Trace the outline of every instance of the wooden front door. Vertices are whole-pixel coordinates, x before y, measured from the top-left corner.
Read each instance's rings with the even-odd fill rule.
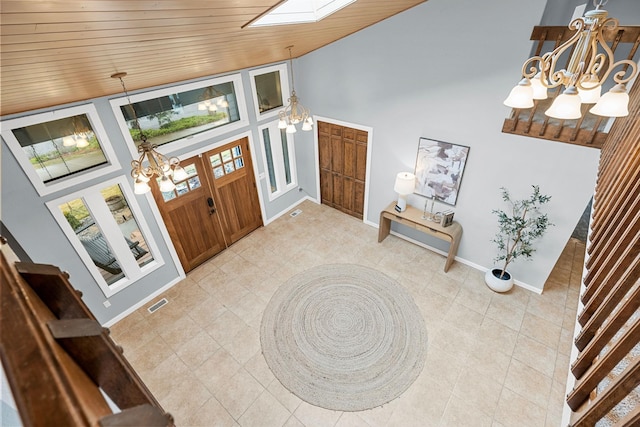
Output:
[[[249,148],[248,138],[246,137],[208,152],[203,155],[208,166],[208,173],[214,191],[217,208],[221,211],[223,226],[228,246],[262,225],[262,220],[257,190]]]
[[[331,206],[359,219],[363,219],[366,170],[368,132],[338,125],[319,121],[317,126],[318,130],[320,177],[321,197],[322,203]]]
[[[204,262],[244,236],[262,225],[262,220],[249,148],[248,139],[244,138],[203,154],[180,161],[188,175],[187,179],[176,183],[176,188],[173,192],[160,193],[157,182],[152,181],[152,190],[183,268],[187,272]]]

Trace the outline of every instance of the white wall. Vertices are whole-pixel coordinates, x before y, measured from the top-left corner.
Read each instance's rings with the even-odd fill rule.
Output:
[[[465,228],[458,256],[470,263],[487,268],[491,266],[495,251],[491,239],[498,227],[492,209],[503,208],[499,188],[506,185],[517,198],[528,196],[532,185],[540,185],[542,192],[553,196],[547,211],[555,225],[539,243],[532,262],[518,261],[509,268],[518,280],[532,287],[541,289],[593,192],[599,150],[501,133],[502,124],[510,110],[501,103],[519,79],[522,63],[527,59],[532,44],[529,40],[532,27],[538,24],[546,3],[542,0],[515,2],[508,0],[489,0],[478,2],[463,0],[431,0],[412,9],[300,58],[294,65],[299,95],[315,114],[373,127],[373,145],[368,217],[377,222],[379,212],[397,197],[392,188],[396,172],[413,170],[419,137],[425,137],[470,146],[470,151],[455,212],[455,218]],[[414,195],[408,201],[421,210],[425,199]],[[410,236],[434,246],[440,243],[415,233]]]

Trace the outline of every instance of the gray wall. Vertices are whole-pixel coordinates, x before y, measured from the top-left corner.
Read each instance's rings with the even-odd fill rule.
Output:
[[[455,218],[465,228],[458,255],[471,265],[487,268],[491,266],[495,251],[491,239],[497,229],[496,219],[490,210],[503,207],[499,190],[502,185],[508,187],[516,197],[526,197],[534,183],[553,198],[547,211],[555,225],[539,243],[533,262],[518,261],[509,268],[518,280],[535,288],[541,288],[589,200],[593,191],[599,150],[501,133],[502,124],[510,110],[501,103],[520,78],[521,67],[531,48],[529,38],[532,27],[539,24],[546,1],[515,2],[508,0],[490,0],[479,2],[463,0],[431,0],[412,9],[301,58],[295,66],[299,94],[309,102],[314,114],[373,127],[373,144],[368,217],[377,222],[378,213],[397,197],[393,190],[396,172],[413,170],[419,137],[426,137],[471,147],[455,212]],[[439,242],[402,228],[409,237],[437,247]],[[414,195],[408,202],[422,210],[425,199]]]
[[[103,180],[123,175],[129,179],[131,155],[117,123],[109,102],[111,96],[86,101],[94,104],[122,167],[121,170],[63,191],[40,197],[3,140],[1,177],[2,189],[2,221],[34,262],[55,265],[69,272],[72,285],[83,292],[83,300],[102,324],[107,323],[121,315],[141,301],[148,298],[166,285],[179,279],[179,270],[173,262],[167,245],[160,230],[163,226],[155,222],[150,203],[155,203],[151,196],[137,196],[137,200],[158,246],[165,265],[109,298],[111,306],[107,309],[103,304],[106,298],[71,244],[51,214],[45,203],[82,188],[97,184]],[[210,146],[240,133],[250,131],[253,138],[255,163],[260,173],[264,172],[260,142],[257,126],[274,119],[257,122],[254,113],[248,70],[241,70],[250,124],[244,128],[232,133],[228,133],[176,151],[171,154],[178,155]],[[294,189],[272,202],[268,201],[266,180],[262,179],[257,183],[263,196],[266,222],[299,201],[305,194]],[[14,118],[21,115],[3,116],[2,120]],[[59,109],[79,104],[69,104],[51,109]],[[33,114],[49,110],[44,109],[20,115]],[[304,171],[300,171],[300,180],[304,182]],[[113,85],[119,84],[114,80]]]

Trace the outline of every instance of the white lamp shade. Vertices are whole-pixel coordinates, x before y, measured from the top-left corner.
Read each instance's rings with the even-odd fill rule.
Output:
[[[312,128],[311,124],[307,121],[305,120],[302,126],[302,130],[304,131],[308,131],[312,130]]]
[[[544,86],[541,81],[541,73],[538,73],[531,81],[532,92],[533,92],[532,98],[538,100],[543,100],[548,98],[548,94],[547,87]]]
[[[415,186],[415,175],[411,173],[407,172],[402,172],[397,174],[394,186],[394,191],[401,195],[405,195],[413,193]]]
[[[287,124],[286,120],[282,119],[280,119],[278,123],[278,128],[281,129],[285,129],[287,128]]]
[[[81,136],[76,140],[77,146],[79,148],[83,148],[88,146],[89,144],[89,143],[86,138]]]
[[[170,192],[174,190],[175,189],[175,185],[166,175],[161,178],[159,188],[161,192]]]
[[[211,104],[208,108],[208,110],[214,112],[212,111],[217,111],[218,109],[216,105],[215,104]]]
[[[173,179],[177,181],[181,181],[187,179],[188,175],[182,166],[176,165],[173,170]]]
[[[198,106],[198,110],[200,111],[204,111],[208,109],[207,105],[204,103],[199,103]]]
[[[286,126],[286,133],[296,133],[296,129],[294,125],[292,124],[290,124]]]
[[[580,107],[581,107],[581,100],[574,86],[569,86],[564,92],[555,99],[549,109],[545,110],[545,114],[550,117],[563,120],[579,119],[582,115]]]
[[[534,106],[533,99],[533,91],[531,83],[529,79],[525,78],[516,85],[511,91],[507,99],[505,99],[504,104],[505,105],[512,108],[522,109],[531,108]]]
[[[147,182],[144,181],[139,179],[135,179],[137,180],[134,183],[134,193],[137,194],[144,194],[150,191],[150,187]]]
[[[76,141],[73,135],[69,135],[62,138],[63,146],[70,147],[74,146],[76,145]]]
[[[578,87],[578,93],[580,97],[583,104],[595,104],[600,99],[601,95],[601,86],[598,77],[595,75],[590,75],[587,80],[586,80],[581,84],[584,89]]]
[[[628,109],[629,95],[627,94],[625,85],[621,84],[616,84],[611,90],[601,97],[599,101],[589,110],[593,114],[608,117],[626,117],[629,113]]]

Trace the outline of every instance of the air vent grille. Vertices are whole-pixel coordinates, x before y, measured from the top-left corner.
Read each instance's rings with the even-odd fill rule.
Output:
[[[166,298],[162,298],[162,299],[155,303],[151,306],[148,309],[149,313],[153,313],[168,303],[168,301]]]

